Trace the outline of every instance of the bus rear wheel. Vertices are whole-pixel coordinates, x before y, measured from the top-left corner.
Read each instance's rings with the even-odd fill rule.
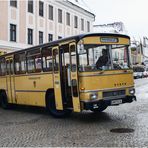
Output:
[[[0,102],[3,109],[8,109],[9,108],[9,104],[7,98],[7,96],[5,92],[1,92],[0,97]]]
[[[46,105],[47,109],[52,116],[57,118],[61,118],[70,116],[72,112],[73,111],[68,109],[58,110],[56,109],[55,100],[54,94],[50,94],[50,96],[49,94],[47,98]]]

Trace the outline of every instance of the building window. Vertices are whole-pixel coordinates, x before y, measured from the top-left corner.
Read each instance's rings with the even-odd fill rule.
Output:
[[[43,44],[43,32],[39,31],[39,44]]]
[[[78,28],[78,17],[76,16],[74,16],[74,28]]]
[[[87,31],[90,32],[90,23],[91,22],[87,21]]]
[[[17,0],[10,0],[10,6],[15,7],[17,7]]]
[[[33,42],[33,29],[28,29],[28,44],[31,44],[32,46]]]
[[[70,25],[70,13],[67,12],[66,15],[66,23],[69,27]]]
[[[81,30],[84,31],[84,19],[81,19]]]
[[[49,5],[49,19],[52,20],[53,20],[53,6]]]
[[[48,34],[48,40],[49,42],[53,41],[53,35],[52,34]]]
[[[28,12],[33,13],[33,0],[28,0]]]
[[[62,23],[62,10],[60,9],[58,9],[58,22],[61,23]]]
[[[44,3],[41,1],[39,1],[39,16],[44,16]]]
[[[62,39],[62,37],[60,36],[58,36],[58,39]]]
[[[12,24],[10,24],[10,41],[12,41],[16,42],[16,25]]]

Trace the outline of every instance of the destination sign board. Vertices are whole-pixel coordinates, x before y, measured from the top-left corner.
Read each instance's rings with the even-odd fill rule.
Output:
[[[101,37],[100,40],[102,43],[118,43],[118,38],[105,37]]]

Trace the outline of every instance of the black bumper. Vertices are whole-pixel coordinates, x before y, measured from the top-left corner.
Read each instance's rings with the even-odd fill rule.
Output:
[[[122,103],[121,104],[126,103],[130,103],[134,101],[136,101],[136,96],[128,96],[124,98],[112,99],[110,99],[104,100],[106,99],[97,101],[89,102],[84,102],[84,108],[85,110],[89,110],[94,109],[94,106],[98,106],[99,107],[101,105],[113,106],[111,102],[114,100],[121,100],[122,99]],[[119,104],[115,104],[118,105],[119,105]]]

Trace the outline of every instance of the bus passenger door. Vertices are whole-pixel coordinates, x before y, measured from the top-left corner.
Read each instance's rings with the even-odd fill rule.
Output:
[[[70,67],[71,85],[72,96],[73,108],[74,112],[79,112],[81,111],[80,104],[79,93],[78,89],[79,91],[78,87],[79,89],[78,82],[78,76],[77,65],[76,50],[76,45],[75,43],[71,43],[70,45],[69,43],[70,57],[70,61],[71,69]]]
[[[7,79],[7,93],[9,102],[8,100],[8,102],[11,103],[15,103],[15,96],[14,81],[14,74],[13,76],[14,73],[13,60],[12,56],[11,58],[9,57],[10,58],[6,58],[6,65],[7,77],[6,75]]]
[[[59,110],[63,110],[63,103],[62,98],[61,83],[61,77],[60,72],[61,74],[60,62],[59,64],[60,59],[59,56],[60,58],[59,53],[59,47],[57,46],[56,48],[55,46],[52,50],[53,60],[53,73],[54,81],[53,79],[54,89],[54,93],[55,99],[56,109]]]

